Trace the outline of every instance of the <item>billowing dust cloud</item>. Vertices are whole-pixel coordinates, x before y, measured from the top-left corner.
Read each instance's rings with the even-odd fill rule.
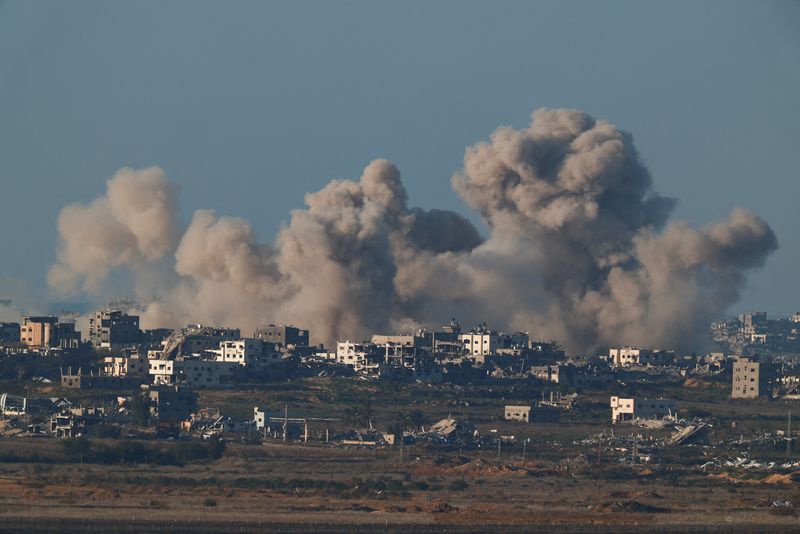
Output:
[[[385,159],[371,162],[357,181],[336,180],[305,198],[306,209],[295,210],[273,244],[260,241],[247,221],[199,209],[179,239],[176,189],[160,169],[122,170],[109,180],[106,194],[87,205],[68,205],[59,216],[59,256],[48,277],[51,285],[64,291],[100,292],[112,269],[129,268],[136,282],[137,297],[146,305],[141,322],[145,327],[178,326],[191,321],[236,326],[247,331],[267,322],[290,322],[310,328],[315,341],[360,340],[372,332],[407,330],[423,325],[435,326],[455,314],[467,325],[484,321],[500,328],[525,330],[542,339],[556,338],[571,351],[588,351],[612,344],[635,344],[688,350],[700,343],[707,325],[737,300],[749,270],[760,267],[778,243],[769,225],[753,214],[736,208],[726,220],[697,229],[681,221],[667,223],[675,201],[658,195],[628,133],[577,110],[539,109],[527,129],[498,128],[489,140],[466,149],[464,168],[451,179],[456,192],[483,217],[490,230],[485,239],[465,217],[450,211],[411,208],[397,168]]]

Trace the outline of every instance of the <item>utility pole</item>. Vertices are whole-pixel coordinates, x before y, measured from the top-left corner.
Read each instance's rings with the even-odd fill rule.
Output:
[[[501,455],[501,438],[499,434],[498,433],[497,442],[497,460],[500,461]]]
[[[791,431],[791,409],[788,413],[787,424],[786,440],[787,444],[787,448],[786,452],[787,458],[791,455],[791,444],[792,440]]]
[[[523,447],[522,460],[524,464],[526,457],[526,449],[529,438],[525,437],[523,441]]]
[[[285,442],[287,441],[288,427],[288,404],[285,404],[285,413],[283,427],[283,441]]]

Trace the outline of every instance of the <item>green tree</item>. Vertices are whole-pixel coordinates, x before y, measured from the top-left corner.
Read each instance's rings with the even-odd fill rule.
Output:
[[[132,424],[141,427],[146,427],[149,423],[149,409],[148,402],[143,394],[134,393],[131,398],[131,402],[129,410]]]

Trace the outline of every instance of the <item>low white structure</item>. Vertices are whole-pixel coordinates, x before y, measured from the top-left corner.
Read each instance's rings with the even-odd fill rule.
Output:
[[[649,419],[660,418],[675,413],[676,409],[676,401],[668,399],[657,399],[651,400],[645,399],[623,398],[612,396],[610,400],[610,405],[612,412],[612,423],[622,420],[643,419]]]
[[[505,420],[514,421],[519,421],[528,423],[530,420],[531,406],[523,405],[505,405],[504,418]]]

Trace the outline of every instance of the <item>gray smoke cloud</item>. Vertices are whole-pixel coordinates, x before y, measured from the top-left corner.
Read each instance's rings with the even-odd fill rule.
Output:
[[[97,289],[114,267],[129,266],[143,286],[166,288],[148,303],[141,322],[146,326],[176,326],[191,321],[233,325],[248,330],[272,320],[309,326],[315,340],[330,344],[338,339],[362,339],[374,331],[407,330],[422,325],[434,325],[455,314],[467,323],[487,320],[497,327],[526,330],[540,338],[556,338],[571,351],[587,351],[619,342],[690,350],[701,342],[706,325],[737,300],[749,270],[761,266],[778,242],[766,222],[739,208],[726,220],[696,230],[683,222],[667,223],[675,201],[657,194],[629,134],[579,111],[539,109],[526,129],[499,128],[488,140],[467,149],[463,169],[452,178],[454,190],[485,219],[490,232],[485,240],[465,217],[449,211],[411,208],[397,168],[385,159],[371,162],[358,180],[334,180],[318,192],[305,195],[306,209],[295,210],[273,244],[260,242],[247,221],[198,210],[182,237],[177,241],[175,189],[158,169],[123,170],[109,181],[107,194],[88,205],[66,206],[59,219],[59,261],[50,271],[50,284],[65,289]],[[141,267],[163,261],[174,255],[174,267],[167,273]],[[162,276],[157,284],[142,274]]]

